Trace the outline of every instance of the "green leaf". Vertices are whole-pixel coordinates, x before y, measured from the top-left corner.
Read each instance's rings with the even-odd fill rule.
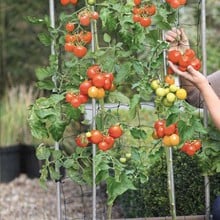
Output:
[[[54,160],[59,160],[62,156],[62,152],[59,150],[55,150],[52,152],[52,156]]]
[[[39,80],[43,80],[48,77],[53,75],[53,71],[52,73],[49,68],[37,68],[36,71],[36,75],[38,79]]]
[[[103,39],[106,43],[110,43],[111,41],[111,36],[106,33],[104,33],[103,38]]]
[[[36,150],[36,155],[39,160],[48,160],[51,154],[50,149],[46,146],[43,144],[42,144],[38,146]]]
[[[49,172],[50,176],[53,180],[57,180],[61,177],[60,172],[55,170],[53,166],[49,166],[48,169],[49,167]]]
[[[141,98],[139,94],[135,94],[131,99],[129,107],[129,114],[132,119],[135,118],[137,110],[140,108],[140,100]]]
[[[108,202],[107,200],[108,205],[112,205],[117,197],[122,194],[128,190],[134,190],[136,189],[134,185],[133,184],[132,180],[129,179],[125,173],[122,173],[119,181],[116,181],[114,177],[109,177],[107,180],[107,186]]]
[[[70,158],[68,158],[64,161],[63,165],[66,169],[67,167],[67,169],[72,167],[75,162],[74,159]]]
[[[53,122],[49,128],[48,129],[52,136],[55,141],[59,141],[62,138],[63,134],[64,131],[66,126],[66,122],[60,120],[56,120],[58,121]]]
[[[130,102],[129,98],[122,93],[118,91],[114,90],[116,91],[111,92],[108,97],[109,102],[114,103],[116,103],[129,104]]]
[[[44,33],[40,33],[39,35],[38,33],[38,37],[41,43],[46,46],[50,46],[51,44],[51,38],[49,34]]]
[[[147,137],[147,133],[143,130],[139,128],[133,128],[129,130],[131,131],[130,132],[132,136],[136,139],[141,139],[145,140]]]

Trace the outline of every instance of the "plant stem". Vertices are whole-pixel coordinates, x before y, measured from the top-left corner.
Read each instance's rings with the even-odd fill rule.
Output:
[[[167,168],[167,177],[168,191],[170,206],[170,211],[172,218],[172,220],[176,220],[176,213],[175,196],[174,182],[173,167],[172,150],[172,148],[170,147],[165,147],[166,156]]]
[[[107,210],[107,220],[111,220],[112,218],[111,214],[112,216],[112,204],[110,205],[108,205]]]

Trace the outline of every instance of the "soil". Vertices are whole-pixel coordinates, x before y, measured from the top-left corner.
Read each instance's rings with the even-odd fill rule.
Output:
[[[47,182],[47,188],[45,189],[40,186],[38,178],[31,179],[23,174],[9,183],[0,183],[0,220],[58,220],[57,207],[57,183],[50,181]],[[73,182],[68,179],[64,179],[60,184],[61,198],[61,210],[62,220],[92,220],[92,212],[93,208],[92,195],[92,189],[87,186],[81,186]],[[106,220],[106,196],[103,189],[97,188],[96,193],[96,220]],[[116,207],[113,207],[112,218],[120,218],[120,209]]]

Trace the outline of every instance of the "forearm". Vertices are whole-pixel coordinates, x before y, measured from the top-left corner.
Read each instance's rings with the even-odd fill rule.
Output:
[[[205,103],[209,111],[211,117],[216,126],[216,127],[220,129],[220,100],[219,98],[208,82],[208,80],[201,85],[200,86],[199,88],[205,101]]]

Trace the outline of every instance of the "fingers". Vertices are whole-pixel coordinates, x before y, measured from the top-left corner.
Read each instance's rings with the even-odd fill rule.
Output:
[[[172,30],[168,31],[167,32],[165,37],[167,41],[172,42],[173,42],[179,39],[181,33],[179,29],[173,28]]]
[[[186,72],[184,72],[178,69],[178,67],[172,63],[173,62],[168,61],[168,64],[174,72],[180,76],[186,76]]]

